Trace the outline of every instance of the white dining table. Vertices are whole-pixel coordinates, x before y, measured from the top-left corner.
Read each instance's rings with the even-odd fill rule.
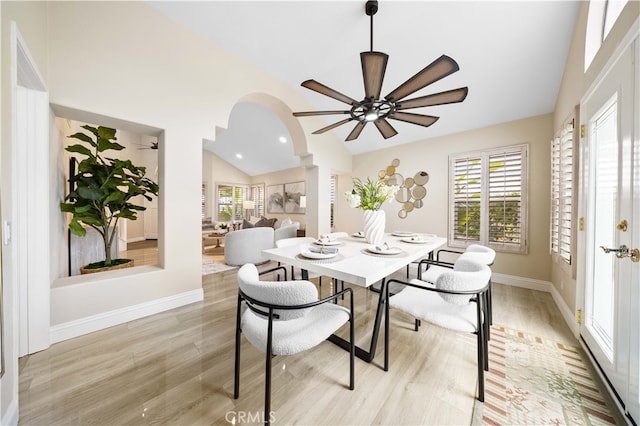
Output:
[[[406,267],[413,262],[426,257],[431,257],[434,250],[446,244],[446,238],[429,235],[417,235],[422,238],[418,241],[408,242],[408,236],[395,236],[390,233],[386,233],[380,248],[386,241],[389,247],[397,248],[400,253],[392,254],[378,254],[368,251],[374,247],[364,239],[351,236],[338,239],[341,244],[332,246],[338,248],[338,254],[334,258],[317,260],[306,258],[301,254],[309,249],[310,243],[263,250],[263,256],[268,259],[333,278],[340,281],[362,287],[369,287],[375,283],[381,282],[380,293],[369,351],[356,346],[356,356],[368,362],[372,362],[375,355],[379,331],[383,314],[388,311],[388,294],[386,282],[386,278],[395,272]],[[329,340],[348,350],[348,342],[333,334]],[[383,369],[388,370],[388,330],[385,334],[385,365]]]

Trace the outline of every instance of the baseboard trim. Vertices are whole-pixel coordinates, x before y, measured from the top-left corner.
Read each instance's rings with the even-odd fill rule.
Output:
[[[522,277],[503,274],[497,273],[492,273],[492,282],[513,286],[525,288],[547,292],[551,292],[551,289],[553,286],[551,282],[529,278]]]
[[[551,294],[566,323],[576,338],[578,338],[579,334],[579,325],[576,320],[576,315],[571,310],[557,290],[555,286],[551,285]]]
[[[51,344],[66,340],[144,317],[203,300],[204,296],[203,289],[198,289],[171,296],[123,308],[56,325],[50,328],[50,336]]]
[[[556,288],[551,282],[546,281],[496,273],[492,273],[492,282],[519,287],[541,291],[550,293],[563,318],[576,338],[579,332],[579,325],[576,323],[574,314],[564,301],[564,300]]]
[[[127,239],[127,243],[132,243],[137,242],[144,241],[147,239],[144,237],[135,237]]]

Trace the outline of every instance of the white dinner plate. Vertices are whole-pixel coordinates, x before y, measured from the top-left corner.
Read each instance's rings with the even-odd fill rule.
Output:
[[[419,236],[414,236],[416,237],[405,237],[400,240],[407,243],[422,244],[430,243],[432,241],[424,239],[423,238]]]
[[[315,243],[314,244],[322,246],[335,246],[342,245],[343,243],[343,242],[335,240],[331,241],[325,241],[317,240],[313,242]]]
[[[361,231],[359,232],[354,233],[353,232],[352,237],[359,238],[365,238],[365,236],[363,232]]]
[[[393,255],[401,253],[402,251],[403,250],[398,247],[390,247],[388,248],[383,245],[377,247],[375,246],[371,246],[367,248],[367,252],[368,251],[375,254],[389,255]]]
[[[401,237],[410,237],[417,236],[417,233],[408,231],[395,231],[391,234],[394,236]]]
[[[313,252],[308,250],[301,253],[302,256],[311,259],[327,259],[332,258],[338,255],[337,251],[333,253],[323,253]]]

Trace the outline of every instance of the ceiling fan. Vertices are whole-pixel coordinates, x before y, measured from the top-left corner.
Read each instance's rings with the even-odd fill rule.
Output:
[[[345,140],[350,141],[357,139],[367,123],[372,121],[385,139],[395,136],[397,132],[387,119],[397,120],[427,127],[435,123],[440,118],[435,116],[404,112],[408,109],[462,102],[467,97],[468,87],[464,87],[409,99],[404,99],[419,90],[459,70],[459,66],[454,60],[444,54],[381,99],[380,94],[389,56],[385,53],[373,51],[373,17],[378,9],[378,0],[367,0],[364,10],[370,18],[370,51],[360,53],[365,91],[364,99],[359,101],[330,88],[312,79],[304,81],[301,86],[342,102],[351,106],[349,110],[294,112],[295,117],[322,115],[336,115],[343,114],[349,117],[313,132],[313,134],[320,134],[352,121],[358,122]]]
[[[138,150],[149,149],[154,150],[158,150],[158,142],[156,141],[151,141],[148,145],[147,143],[143,144],[135,143],[135,145],[141,146],[141,148],[137,148]]]

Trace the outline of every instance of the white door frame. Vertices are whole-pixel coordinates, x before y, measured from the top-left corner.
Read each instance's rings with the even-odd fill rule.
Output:
[[[633,96],[631,117],[631,139],[626,145],[629,151],[623,153],[627,158],[635,156],[632,179],[621,183],[633,199],[629,211],[621,212],[630,221],[630,234],[618,235],[623,243],[632,248],[637,248],[640,244],[640,210],[637,206],[640,196],[640,166],[638,158],[640,151],[640,121],[637,117],[640,110],[640,96],[637,91],[640,86],[639,66],[640,54],[640,19],[637,20],[586,93],[581,101],[581,122],[586,123],[595,111],[584,111],[582,107],[599,88],[604,79],[613,69],[623,55],[631,51],[633,65],[632,90],[626,90],[626,94]],[[623,410],[637,422],[640,417],[639,408],[640,399],[638,395],[640,378],[640,367],[637,362],[639,351],[640,332],[637,326],[640,321],[640,292],[637,287],[640,280],[640,264],[623,264],[627,279],[632,284],[630,302],[628,308],[630,317],[626,325],[630,341],[624,356],[629,364],[626,371],[620,371],[628,376],[627,387],[615,390],[627,404]],[[587,246],[594,243],[589,241],[585,232],[579,232],[577,254],[583,266],[578,269],[576,300],[578,304],[577,308],[585,312],[585,291],[587,260]],[[581,143],[579,217],[587,219],[588,206],[586,202],[588,170],[582,160],[589,148]],[[615,402],[619,403],[608,382],[608,377],[604,381]],[[620,261],[632,263],[630,259],[620,259]],[[634,182],[630,191],[627,187]],[[629,327],[630,323],[637,325]],[[595,369],[600,373],[600,369]]]
[[[14,255],[13,281],[16,285],[19,335],[19,356],[40,351],[50,346],[50,289],[51,281],[50,258],[50,173],[49,161],[50,153],[49,98],[47,89],[27,46],[13,21],[11,27],[12,42],[16,55],[13,63],[17,65],[12,71],[12,110],[13,124],[12,147],[12,171],[13,237],[11,242]]]

